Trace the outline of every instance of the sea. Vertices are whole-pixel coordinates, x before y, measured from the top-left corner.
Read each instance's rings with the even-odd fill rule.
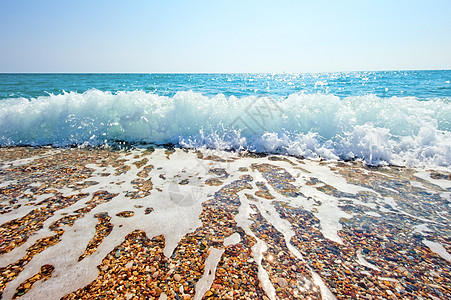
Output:
[[[416,167],[450,168],[451,159],[451,70],[434,71],[399,71],[273,74],[0,74],[0,146],[109,147],[120,145],[169,145],[177,147],[294,155],[298,157],[329,160],[361,160],[370,165],[394,165]]]

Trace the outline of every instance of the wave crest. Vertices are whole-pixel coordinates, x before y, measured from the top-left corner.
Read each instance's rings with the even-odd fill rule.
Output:
[[[94,146],[113,141],[122,141],[133,143],[177,144],[186,147],[200,148],[204,147],[233,150],[246,150],[331,159],[361,159],[370,164],[391,163],[401,165],[418,166],[422,165],[447,166],[451,165],[451,103],[447,100],[420,101],[412,97],[379,98],[373,95],[340,98],[333,95],[309,94],[292,94],[285,98],[278,99],[252,96],[238,98],[233,96],[229,97],[219,94],[213,97],[207,97],[195,92],[179,92],[171,98],[141,91],[111,93],[97,90],[91,90],[83,93],[72,92],[29,99],[17,98],[0,101],[0,142],[1,146],[20,145],[46,145],[61,146],[89,144]]]

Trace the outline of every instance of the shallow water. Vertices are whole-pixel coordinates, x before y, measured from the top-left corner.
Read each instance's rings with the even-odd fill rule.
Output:
[[[451,292],[449,263],[451,248],[449,222],[450,172],[396,167],[370,167],[358,162],[324,162],[277,155],[270,156],[209,150],[198,151],[183,149],[134,149],[130,150],[38,148],[0,148],[0,234],[0,286],[4,299],[22,295],[22,299],[78,299],[84,297],[137,298],[166,296],[199,299],[205,295],[223,299],[238,297],[281,299],[303,298],[307,297],[329,299],[363,296],[432,297],[444,298]]]

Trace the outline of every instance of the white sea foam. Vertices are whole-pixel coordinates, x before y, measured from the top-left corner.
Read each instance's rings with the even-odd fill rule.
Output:
[[[370,164],[383,164],[388,163],[412,166],[449,166],[451,162],[451,104],[448,99],[424,101],[411,97],[380,98],[373,95],[349,97],[341,99],[333,95],[313,94],[292,94],[285,98],[276,99],[252,96],[238,98],[233,96],[229,97],[219,94],[213,97],[207,97],[191,91],[179,92],[171,98],[141,91],[111,93],[97,90],[90,90],[83,93],[72,92],[29,99],[19,98],[0,100],[0,145],[98,145],[117,140],[129,142],[172,143],[187,147],[205,147],[219,149],[246,149],[263,152],[280,153],[309,157],[320,157],[328,159],[361,159]]]
[[[450,262],[451,262],[451,254],[447,252],[445,248],[439,243],[427,240],[423,240],[423,244],[430,248],[431,251],[437,254],[444,259]]]

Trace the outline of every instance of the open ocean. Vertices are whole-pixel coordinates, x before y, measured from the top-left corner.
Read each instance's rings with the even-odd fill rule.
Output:
[[[169,144],[190,148],[206,148],[222,150],[240,150],[293,155],[311,158],[338,159],[360,159],[372,165],[387,164],[413,166],[450,167],[451,161],[451,71],[408,71],[301,74],[0,74],[0,146],[30,145],[35,146],[99,146],[125,142],[135,144]]]

